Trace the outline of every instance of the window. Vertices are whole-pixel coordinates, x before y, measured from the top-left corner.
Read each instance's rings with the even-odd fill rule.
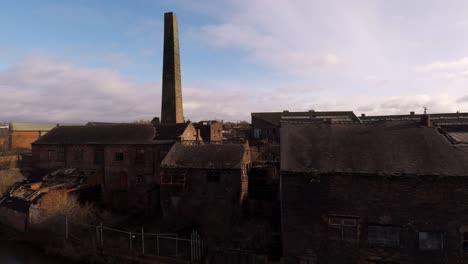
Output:
[[[259,139],[261,134],[261,129],[257,128],[255,128],[253,132],[254,132],[254,137],[255,139]]]
[[[64,161],[65,159],[65,151],[64,147],[59,147],[57,153],[57,160],[60,161]]]
[[[463,232],[462,235],[462,247],[464,255],[468,255],[468,232]]]
[[[104,149],[102,148],[95,148],[94,151],[94,164],[99,165],[103,164],[104,162]]]
[[[115,155],[115,160],[118,161],[123,161],[124,159],[124,153],[120,151],[118,152],[116,152]]]
[[[395,226],[373,225],[368,225],[368,243],[372,245],[377,245],[387,247],[398,247],[400,244],[400,236],[401,228]]]
[[[357,240],[358,236],[357,227],[358,221],[358,217],[336,216],[330,216],[328,224],[329,224],[329,237],[332,239],[337,239],[350,241]]]
[[[207,175],[207,182],[218,183],[220,180],[220,173],[219,171],[209,170],[206,175]]]
[[[73,157],[75,161],[82,161],[83,159],[83,150],[81,149],[76,149],[73,154]]]
[[[140,164],[144,164],[145,162],[145,150],[143,149],[136,149],[135,163]]]
[[[443,248],[443,234],[439,232],[419,232],[419,249],[422,250],[439,250]]]
[[[48,150],[48,159],[51,160],[56,160],[56,151],[54,150]]]
[[[136,178],[136,184],[139,185],[143,183],[143,176],[141,175],[137,175]]]

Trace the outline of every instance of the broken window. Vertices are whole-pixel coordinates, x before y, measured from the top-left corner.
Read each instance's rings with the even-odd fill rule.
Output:
[[[100,147],[99,148],[95,148],[94,153],[94,164],[96,165],[100,165],[104,163],[104,149]]]
[[[136,178],[136,184],[138,185],[143,183],[143,176],[141,175],[137,175]]]
[[[118,161],[123,161],[124,159],[124,153],[121,151],[117,152],[115,154],[115,160]]]
[[[261,135],[261,129],[257,128],[255,128],[254,131],[254,137],[255,139],[259,139]]]
[[[136,150],[135,163],[140,164],[144,164],[145,162],[145,150],[141,148],[137,148]]]
[[[419,232],[419,249],[422,250],[439,250],[443,248],[443,234],[440,232]]]
[[[207,182],[218,183],[220,180],[220,172],[218,171],[212,170],[208,170],[206,176],[207,174]]]
[[[374,225],[368,225],[368,243],[372,245],[377,245],[387,247],[398,247],[400,244],[400,236],[401,228],[396,226]]]
[[[332,239],[337,239],[351,241],[357,240],[358,236],[358,217],[336,216],[330,216],[328,224],[329,224],[329,237]]]

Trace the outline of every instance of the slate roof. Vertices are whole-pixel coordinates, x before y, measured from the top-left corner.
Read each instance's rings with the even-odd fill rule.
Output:
[[[32,143],[36,145],[45,144],[153,144],[164,143],[153,140],[154,136],[154,127],[149,124],[119,124],[115,125],[89,126],[65,126],[57,127],[38,139]]]
[[[160,166],[167,167],[188,168],[211,169],[240,169],[241,167],[245,151],[244,145],[238,144],[216,144],[194,145],[187,145],[179,143],[175,143],[163,160]]]
[[[187,128],[189,125],[189,123],[177,123],[169,124],[165,123],[167,124],[161,124],[155,125],[156,131],[156,133],[154,137],[155,140],[177,140],[179,136],[181,136]]]
[[[255,119],[259,119],[274,126],[279,127],[282,119],[295,118],[302,118],[300,119],[309,118],[319,118],[323,119],[328,118],[336,118],[347,119],[350,121],[359,121],[359,118],[351,111],[319,111],[297,112],[286,112],[263,112],[251,113],[252,120],[252,124],[255,124]]]
[[[363,173],[396,174],[437,175],[446,176],[468,176],[468,153],[450,142],[444,134],[435,127],[420,127],[419,122],[409,121],[382,121],[380,122],[339,124],[283,123],[281,130],[281,170],[296,172],[312,171],[325,172],[346,172]]]

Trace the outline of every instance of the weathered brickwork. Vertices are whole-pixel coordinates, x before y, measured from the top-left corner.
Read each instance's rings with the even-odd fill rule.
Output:
[[[30,150],[31,148],[31,143],[38,139],[41,135],[41,132],[35,131],[16,131],[12,133],[11,133],[8,140],[9,144],[9,149],[21,149]]]
[[[351,263],[465,263],[468,259],[468,251],[462,251],[468,244],[463,242],[468,230],[468,178],[461,177],[413,176],[397,176],[389,177],[374,175],[345,174],[337,175],[290,174],[282,172],[282,224],[284,257],[285,263],[297,263],[302,260],[311,263]],[[425,243],[428,236],[437,238],[430,241],[433,248],[429,249]],[[385,230],[380,233],[374,230]]]
[[[120,208],[136,207],[137,208],[146,208],[154,206],[154,202],[149,197],[153,194],[148,194],[148,190],[159,184],[160,163],[169,150],[170,145],[65,145],[33,145],[33,161],[34,167],[47,171],[62,168],[74,168],[93,169],[102,172],[103,177],[99,178],[97,183],[102,185],[103,189],[104,200]]]

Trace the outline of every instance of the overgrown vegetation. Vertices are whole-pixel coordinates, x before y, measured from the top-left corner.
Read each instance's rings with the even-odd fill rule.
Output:
[[[3,197],[7,192],[15,183],[23,181],[24,179],[23,175],[17,170],[7,170],[3,171],[0,171],[0,197]]]

